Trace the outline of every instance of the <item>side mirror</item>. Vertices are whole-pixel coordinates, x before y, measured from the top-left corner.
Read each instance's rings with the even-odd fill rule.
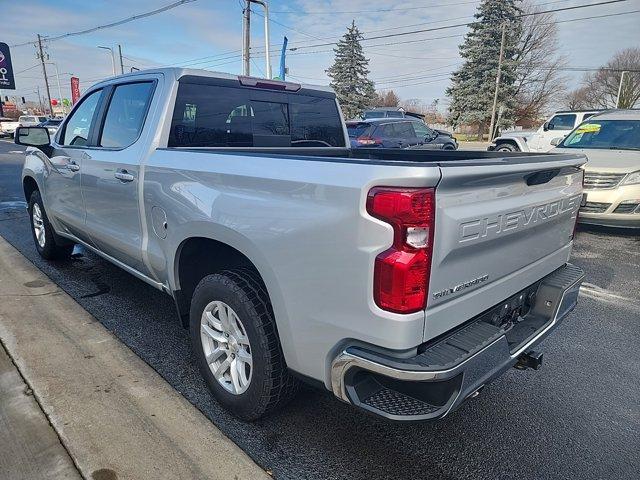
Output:
[[[564,137],[556,137],[552,139],[550,143],[552,146],[556,146],[563,142]]]
[[[548,121],[543,124],[543,131],[545,131],[545,132],[549,130],[549,123]]]
[[[48,130],[44,127],[17,127],[14,140],[16,144],[26,146],[42,147],[50,145],[50,138]]]

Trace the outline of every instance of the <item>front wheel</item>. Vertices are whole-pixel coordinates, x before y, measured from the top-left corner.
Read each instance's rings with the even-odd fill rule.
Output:
[[[520,150],[515,146],[509,143],[498,143],[494,149],[494,151],[509,152],[516,152]]]
[[[68,258],[73,251],[74,245],[65,243],[56,236],[47,216],[45,211],[43,202],[39,191],[35,190],[31,195],[28,207],[31,225],[31,229],[35,245],[38,252],[44,259],[51,260]]]
[[[265,288],[255,273],[247,269],[240,269],[209,275],[200,281],[193,295],[190,312],[190,336],[199,369],[214,397],[226,408],[243,420],[254,420],[276,409],[290,399],[297,390],[298,382],[287,369],[275,326],[272,309]]]

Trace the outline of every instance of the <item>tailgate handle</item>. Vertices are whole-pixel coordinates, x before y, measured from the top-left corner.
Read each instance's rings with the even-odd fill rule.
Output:
[[[529,174],[524,177],[526,181],[527,185],[531,186],[535,185],[539,185],[547,183],[556,176],[560,173],[560,169],[549,170],[541,171]]]

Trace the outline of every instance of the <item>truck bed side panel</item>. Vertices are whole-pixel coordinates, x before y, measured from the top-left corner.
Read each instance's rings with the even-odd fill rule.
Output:
[[[156,278],[168,277],[172,289],[177,287],[174,269],[174,255],[182,241],[190,237],[206,237],[227,243],[240,251],[254,263],[263,277],[272,301],[286,359],[290,368],[314,378],[326,378],[328,365],[335,354],[332,348],[350,339],[399,350],[414,347],[421,342],[424,324],[424,312],[402,315],[382,311],[373,303],[372,292],[374,258],[391,244],[393,234],[390,226],[370,217],[365,210],[366,194],[372,186],[434,186],[440,178],[438,166],[418,166],[408,167],[342,163],[321,159],[297,160],[284,157],[169,150],[157,150],[146,163],[144,181],[147,224],[153,225],[152,211],[160,207],[166,214],[168,226],[166,240],[150,232],[148,249],[150,263]]]

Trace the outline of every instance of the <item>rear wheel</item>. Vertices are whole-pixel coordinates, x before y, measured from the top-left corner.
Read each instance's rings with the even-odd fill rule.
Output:
[[[240,269],[209,275],[200,281],[194,292],[190,312],[190,334],[199,369],[214,397],[226,408],[239,418],[246,420],[254,420],[279,407],[291,398],[297,390],[298,382],[288,371],[280,345],[268,296],[255,272]]]
[[[36,248],[41,257],[48,260],[69,258],[75,245],[64,243],[63,240],[56,236],[46,214],[41,196],[39,191],[35,190],[31,195],[28,207],[31,225],[31,230]]]
[[[515,152],[520,150],[515,146],[509,143],[498,143],[494,149],[494,151],[511,152]]]

